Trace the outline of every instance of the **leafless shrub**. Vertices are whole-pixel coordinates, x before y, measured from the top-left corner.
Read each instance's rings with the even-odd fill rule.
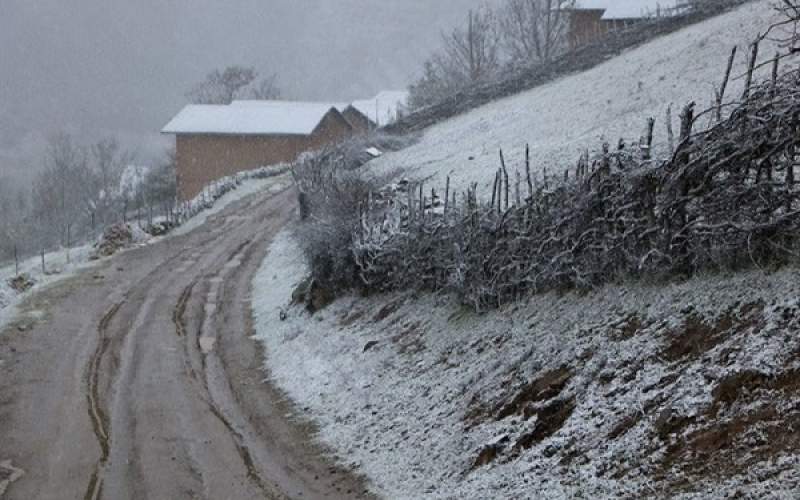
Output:
[[[298,193],[298,199],[302,219],[296,230],[296,235],[312,270],[312,277],[318,285],[333,290],[352,288],[359,285],[358,272],[353,257],[354,235],[358,234],[362,213],[374,200],[381,189],[396,173],[377,175],[361,167],[372,157],[366,150],[373,147],[383,151],[397,150],[408,145],[413,138],[392,136],[381,134],[374,134],[354,138],[305,157],[294,166],[292,173]]]

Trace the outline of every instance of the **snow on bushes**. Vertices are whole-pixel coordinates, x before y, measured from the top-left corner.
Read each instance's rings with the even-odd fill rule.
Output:
[[[511,175],[503,164],[497,175],[490,202],[481,201],[475,187],[457,196],[445,187],[442,198],[434,191],[428,193],[421,182],[399,195],[379,196],[376,181],[363,183],[367,174],[348,171],[346,176],[337,175],[336,158],[320,157],[326,166],[317,169],[330,174],[319,178],[326,203],[347,201],[338,211],[322,213],[312,203],[312,230],[325,244],[325,260],[310,259],[314,274],[323,266],[336,270],[335,284],[376,292],[402,289],[447,290],[457,293],[463,301],[481,311],[511,301],[531,292],[596,286],[624,277],[686,276],[702,270],[718,270],[779,263],[795,256],[800,225],[800,192],[796,180],[795,153],[799,142],[800,107],[798,70],[751,88],[745,101],[733,104],[729,116],[693,135],[694,104],[685,107],[677,148],[670,158],[660,161],[651,159],[648,138],[636,147],[621,142],[614,151],[607,146],[593,158],[583,155],[571,179],[532,178],[529,168],[525,176]]]

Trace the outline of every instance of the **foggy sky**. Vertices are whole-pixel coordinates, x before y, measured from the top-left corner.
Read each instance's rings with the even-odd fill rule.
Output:
[[[319,100],[346,100],[368,97],[384,89],[405,88],[429,52],[438,45],[440,31],[462,21],[469,8],[481,3],[475,0],[0,0],[0,176],[34,170],[41,162],[46,138],[64,130],[83,142],[116,135],[127,147],[138,150],[140,161],[146,164],[169,143],[157,132],[186,102],[184,93],[212,69],[232,64],[253,65],[264,74],[278,72],[281,85],[290,98]]]

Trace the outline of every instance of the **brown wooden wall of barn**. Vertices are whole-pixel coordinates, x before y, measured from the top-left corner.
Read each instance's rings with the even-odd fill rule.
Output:
[[[292,162],[303,152],[316,150],[327,144],[339,141],[352,134],[352,127],[339,115],[329,114],[321,123],[313,135],[308,136],[292,135],[180,135],[176,136],[176,161],[178,196],[181,201],[191,200],[201,192],[205,186],[218,179],[250,169]]]

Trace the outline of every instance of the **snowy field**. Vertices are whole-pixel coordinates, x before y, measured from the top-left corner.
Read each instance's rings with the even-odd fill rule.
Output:
[[[17,307],[25,297],[44,286],[52,285],[58,281],[70,277],[80,270],[90,267],[98,261],[90,261],[95,245],[92,243],[69,249],[69,262],[67,262],[67,250],[63,249],[45,254],[45,268],[43,273],[41,262],[41,256],[31,257],[20,262],[19,273],[28,275],[35,283],[34,287],[23,293],[18,293],[10,287],[10,280],[15,277],[15,268],[13,264],[0,267],[0,331],[18,313]],[[263,178],[253,178],[242,181],[211,204],[195,207],[193,216],[166,236],[185,234],[202,226],[208,218],[221,211],[229,204],[261,191],[278,192],[289,186],[291,182],[289,175],[285,174],[280,176]],[[142,231],[134,231],[140,236],[134,239],[137,245],[149,244],[161,238],[150,238]]]
[[[637,142],[644,132],[647,117],[657,118],[655,138],[657,145],[666,143],[665,113],[672,103],[673,128],[678,134],[680,109],[691,101],[697,101],[698,111],[710,107],[714,96],[713,88],[720,86],[731,49],[738,45],[738,53],[731,83],[726,94],[730,99],[741,95],[750,42],[777,18],[771,6],[775,1],[761,0],[748,4],[732,12],[676,32],[624,53],[586,72],[566,77],[517,95],[493,102],[429,128],[418,143],[404,150],[387,154],[371,163],[382,172],[400,168],[411,178],[434,177],[429,184],[444,189],[446,175],[450,175],[455,188],[463,190],[472,182],[478,182],[485,197],[489,195],[496,170],[499,166],[499,148],[503,149],[509,168],[524,171],[524,149],[527,142],[531,147],[532,166],[540,179],[544,168],[551,174],[561,174],[565,166],[574,169],[581,152],[588,148],[595,153],[606,140],[614,147],[620,138]],[[777,48],[769,42],[762,42],[760,61],[774,57]],[[767,77],[770,70],[768,66],[759,71],[762,77]]]
[[[306,271],[297,248],[286,230],[275,241],[253,283],[257,336],[265,345],[270,376],[319,427],[320,439],[335,452],[335,458],[367,475],[375,492],[391,499],[582,498],[656,497],[727,498],[739,492],[739,498],[797,498],[800,493],[800,455],[778,450],[759,462],[755,443],[793,436],[789,421],[757,422],[731,437],[732,442],[705,458],[702,435],[746,418],[754,408],[765,405],[788,409],[787,419],[798,419],[799,390],[760,393],[757,388],[745,388],[742,402],[725,399],[717,388],[743,374],[755,373],[777,380],[800,369],[800,270],[792,268],[769,274],[756,271],[734,276],[703,277],[665,287],[644,285],[612,286],[587,294],[545,294],[480,317],[439,296],[414,297],[401,294],[370,298],[345,297],[312,317],[301,307],[289,307],[289,298]],[[553,423],[558,402],[572,408],[547,434],[525,444],[525,439]],[[522,404],[526,384],[549,379],[538,388],[551,395]],[[703,467],[731,471],[718,482],[701,473]],[[473,467],[485,449],[492,449],[484,465]],[[692,462],[693,453],[701,457],[701,466]],[[280,322],[281,310],[289,316]]]

